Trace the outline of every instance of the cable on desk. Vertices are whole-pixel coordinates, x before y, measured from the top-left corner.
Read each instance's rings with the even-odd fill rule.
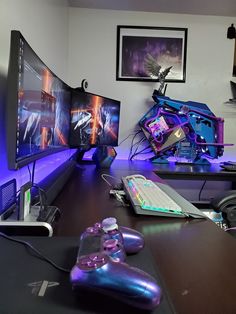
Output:
[[[30,180],[29,180],[33,186],[34,182],[35,171],[36,161],[34,161],[33,164],[32,169],[32,173],[28,164],[27,166],[30,178]]]
[[[114,189],[121,189],[123,184],[122,185],[122,181],[119,179],[111,175],[107,174],[103,173],[105,174],[101,174],[101,178],[110,186]],[[114,180],[119,181],[118,187],[117,185],[114,185],[106,179],[104,178],[107,177],[114,179]]]
[[[45,261],[51,265],[55,268],[61,271],[66,273],[70,273],[70,270],[68,269],[62,268],[64,267],[59,266],[50,259],[46,257],[38,250],[32,246],[29,242],[17,239],[9,236],[1,232],[0,231],[0,236],[1,236],[6,239],[23,245],[29,248],[35,253],[39,256],[38,257]]]
[[[199,192],[199,196],[198,199],[200,202],[201,198],[201,194],[204,187],[207,181],[205,180]]]
[[[224,231],[227,231],[236,230],[236,227],[232,227],[224,229]]]
[[[32,181],[32,176],[30,168],[28,163],[28,165],[27,166],[30,178],[29,181],[32,182],[31,179]]]

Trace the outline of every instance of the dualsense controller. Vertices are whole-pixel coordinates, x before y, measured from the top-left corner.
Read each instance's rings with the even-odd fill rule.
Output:
[[[118,239],[111,238],[107,239],[102,232],[90,232],[87,231],[81,236],[79,252],[78,251],[77,261],[70,274],[70,280],[74,290],[97,292],[119,300],[125,303],[138,308],[147,310],[151,310],[157,307],[161,301],[161,289],[158,285],[155,279],[148,274],[141,270],[130,266],[124,262],[126,254],[124,247],[120,243]]]
[[[93,227],[88,227],[85,232],[81,235],[81,239],[89,235],[94,234],[99,234],[103,235],[104,239],[114,239],[118,240],[119,243],[123,245],[125,253],[128,255],[138,253],[144,246],[144,239],[143,235],[139,232],[133,229],[126,227],[122,226],[118,226],[116,218],[112,217],[109,217],[100,222],[95,223]]]

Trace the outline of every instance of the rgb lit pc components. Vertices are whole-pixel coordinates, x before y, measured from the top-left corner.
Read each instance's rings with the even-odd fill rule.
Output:
[[[208,163],[207,158],[214,159],[223,156],[224,146],[233,144],[224,144],[223,139],[224,120],[214,115],[206,104],[199,103],[190,101],[186,102],[171,99],[167,97],[154,95],[152,96],[156,103],[142,118],[139,122],[140,126],[151,146],[155,155],[152,161],[167,163],[169,157],[175,157],[177,161],[184,158],[187,162],[200,163]]]

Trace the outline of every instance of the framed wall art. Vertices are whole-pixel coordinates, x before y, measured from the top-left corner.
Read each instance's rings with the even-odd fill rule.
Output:
[[[158,81],[158,77],[154,75],[150,75],[145,66],[147,59],[151,59],[155,66],[158,66],[161,72],[168,68],[170,68],[165,80],[167,82],[185,82],[186,70],[187,38],[187,28],[157,27],[127,26],[117,26],[117,53],[116,76],[116,80],[133,81]]]

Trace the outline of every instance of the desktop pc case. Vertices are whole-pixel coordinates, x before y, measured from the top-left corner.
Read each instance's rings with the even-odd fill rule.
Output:
[[[154,153],[153,161],[162,163],[168,163],[168,157],[174,157],[178,161],[184,160],[193,163],[209,163],[207,159],[214,159],[223,155],[224,145],[231,145],[223,143],[223,133],[224,121],[222,118],[216,117],[206,104],[189,101],[185,102],[171,99],[164,96],[159,96],[154,94],[153,98],[155,102],[154,106],[140,119],[139,124]]]

